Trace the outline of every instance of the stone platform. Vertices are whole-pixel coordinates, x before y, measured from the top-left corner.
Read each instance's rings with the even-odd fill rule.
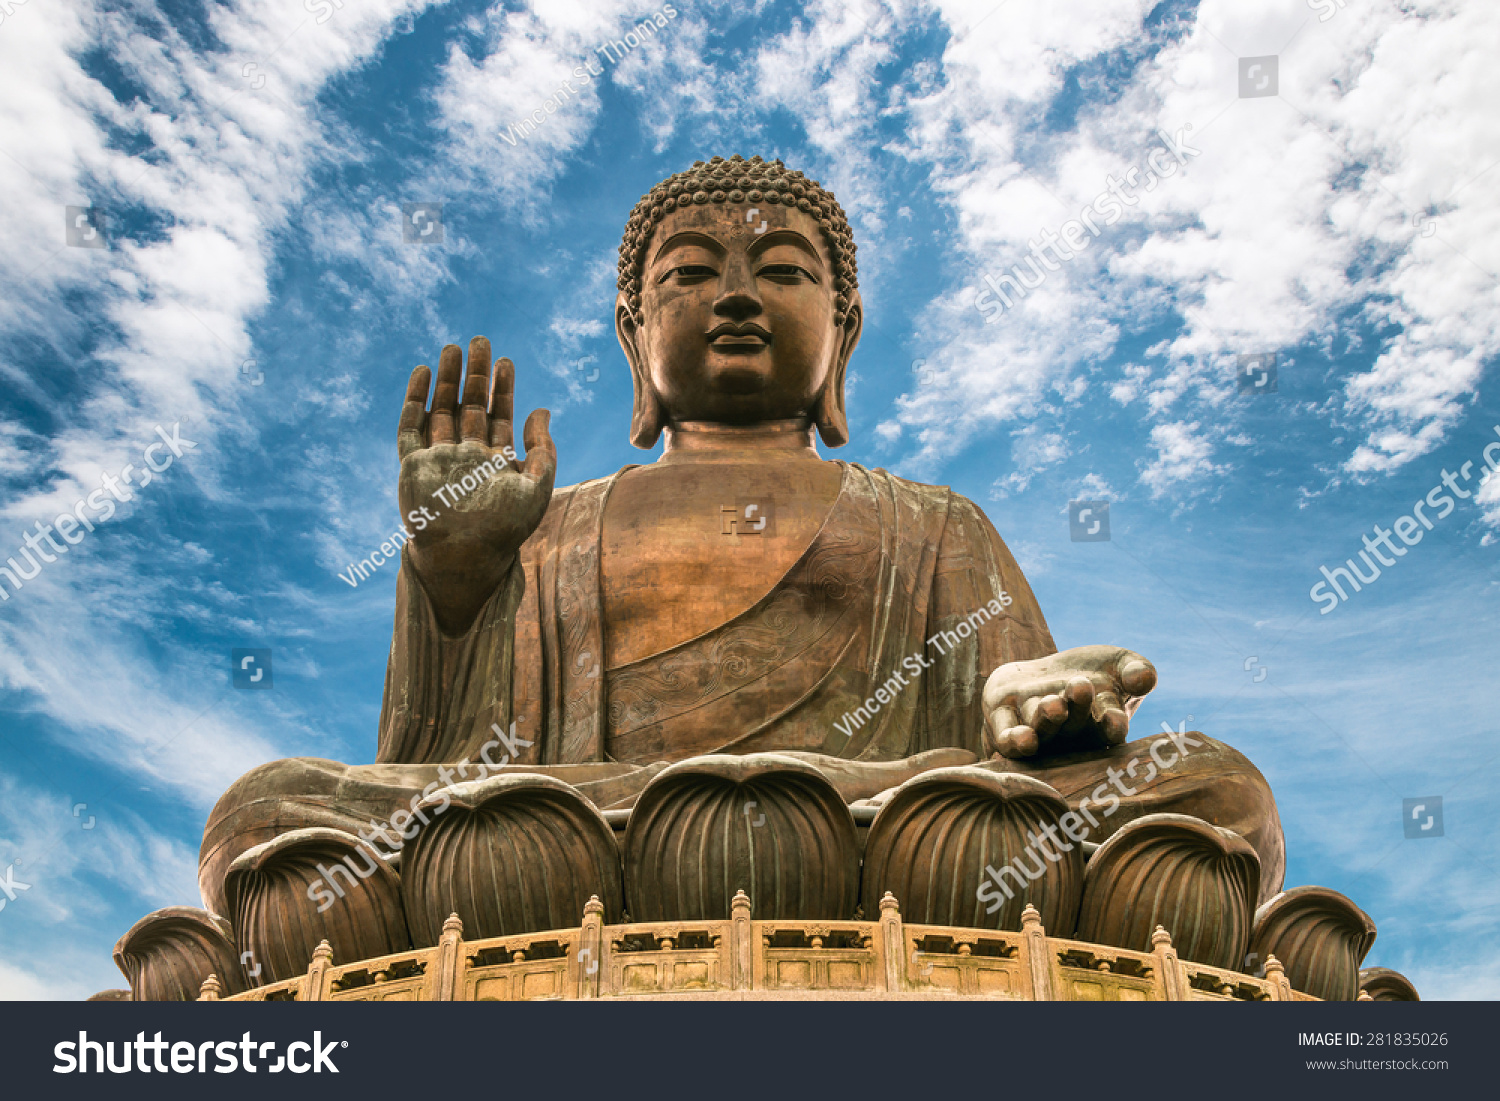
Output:
[[[319,1000],[712,997],[988,997],[1030,1000],[1354,1000],[1364,987],[1363,961],[1377,933],[1369,916],[1337,891],[1311,885],[1278,892],[1262,902],[1258,855],[1237,833],[1188,816],[1158,812],[1129,821],[1098,846],[1063,840],[1071,813],[1058,791],[1034,779],[967,767],[933,768],[899,786],[875,806],[847,805],[822,773],[793,757],[761,755],[692,758],[659,772],[629,811],[602,811],[577,789],[551,776],[520,774],[452,785],[414,803],[427,825],[398,852],[382,852],[360,837],[324,826],[293,829],[243,852],[228,868],[226,916],[193,907],[169,907],[142,918],[117,944],[114,955],[137,1001],[221,998]],[[1410,1000],[1417,995],[1402,975],[1383,971],[1370,988],[1372,998]]]
[[[750,899],[740,892],[729,921],[683,921],[604,925],[602,903],[591,899],[579,927],[465,942],[457,916],[447,919],[438,946],[337,965],[326,942],[318,948],[305,975],[224,998],[233,1001],[485,1001],[613,999],[794,1000],[955,999],[1098,1001],[1318,1001],[1292,988],[1279,961],[1269,957],[1262,978],[1180,960],[1166,931],[1158,928],[1149,954],[1048,936],[1035,907],[1027,907],[1020,932],[904,923],[894,896],[884,896],[877,921],[753,920]],[[205,981],[200,1000],[220,1000],[218,979]]]

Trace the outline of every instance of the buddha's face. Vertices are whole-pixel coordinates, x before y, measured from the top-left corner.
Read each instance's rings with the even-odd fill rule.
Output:
[[[825,240],[815,218],[793,207],[746,203],[706,203],[672,211],[658,225],[647,242],[641,289],[641,327],[621,324],[621,341],[640,382],[649,381],[668,423],[690,421],[743,425],[775,420],[812,419],[831,379],[841,389],[843,368],[858,338],[859,310],[856,298],[844,327],[837,326],[833,268]]]

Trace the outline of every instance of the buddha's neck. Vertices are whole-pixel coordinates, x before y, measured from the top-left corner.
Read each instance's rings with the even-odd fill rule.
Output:
[[[765,460],[805,460],[822,461],[815,447],[813,425],[803,418],[741,426],[707,422],[679,422],[664,428],[664,452],[659,462],[667,463],[708,461]]]

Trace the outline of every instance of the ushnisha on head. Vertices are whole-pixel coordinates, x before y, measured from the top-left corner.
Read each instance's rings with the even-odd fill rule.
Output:
[[[635,397],[631,434],[635,445],[650,448],[666,425],[696,423],[742,426],[800,421],[816,425],[826,445],[841,446],[848,438],[843,392],[848,360],[858,342],[862,320],[853,235],[838,201],[816,182],[776,161],[737,157],[701,162],[659,184],[640,200],[629,219],[620,248],[616,329],[633,374]]]

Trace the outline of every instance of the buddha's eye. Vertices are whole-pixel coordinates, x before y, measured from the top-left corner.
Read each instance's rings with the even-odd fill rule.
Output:
[[[664,283],[670,280],[680,283],[695,283],[716,277],[717,273],[713,268],[705,265],[683,265],[673,268],[664,273],[658,283]]]
[[[805,281],[816,284],[817,280],[811,273],[798,265],[782,263],[783,264],[769,264],[759,269],[756,275],[780,283],[793,284]]]

